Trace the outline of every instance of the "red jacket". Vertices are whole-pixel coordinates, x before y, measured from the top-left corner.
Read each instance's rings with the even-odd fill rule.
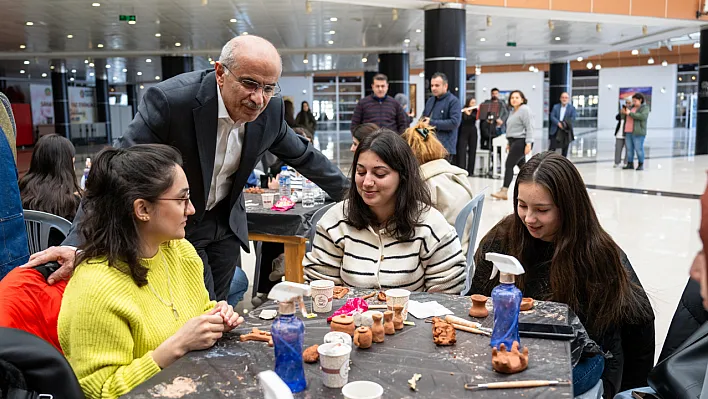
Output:
[[[43,275],[35,269],[15,268],[0,281],[0,327],[6,327],[20,329],[42,338],[63,353],[59,343],[57,331],[57,322],[63,295],[67,282],[63,280],[49,287]]]

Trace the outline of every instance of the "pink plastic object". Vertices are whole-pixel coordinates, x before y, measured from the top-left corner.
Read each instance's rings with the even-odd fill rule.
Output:
[[[295,204],[293,201],[286,197],[285,198],[281,198],[275,203],[271,209],[271,210],[284,212],[290,209],[294,208]]]
[[[333,313],[326,321],[331,322],[332,318],[341,314],[345,314],[349,316],[352,316],[354,312],[365,313],[368,309],[368,305],[366,301],[359,298],[352,298],[347,300],[345,304]]]

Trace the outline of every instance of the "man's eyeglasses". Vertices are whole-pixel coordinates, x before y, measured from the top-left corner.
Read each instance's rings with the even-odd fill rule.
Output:
[[[179,198],[157,198],[157,200],[179,201],[183,202],[185,213],[187,209],[188,209],[190,201],[190,195],[188,192],[185,197]]]
[[[236,78],[236,79],[244,88],[252,93],[258,92],[258,89],[262,89],[264,96],[268,97],[272,97],[277,96],[281,93],[281,89],[277,83],[275,85],[265,84],[260,83],[247,78],[236,77],[230,70],[229,68],[222,64],[221,64],[223,68]]]

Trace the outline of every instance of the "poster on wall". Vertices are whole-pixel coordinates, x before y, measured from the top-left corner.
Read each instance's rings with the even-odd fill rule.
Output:
[[[54,123],[54,115],[52,90],[49,85],[44,85],[30,84],[30,98],[32,118],[32,122],[34,126]]]
[[[626,99],[631,99],[633,95],[637,93],[641,93],[645,98],[645,105],[646,103],[651,111],[652,87],[631,87],[629,88],[619,88],[619,108],[621,109],[625,104]]]
[[[94,88],[73,87],[69,87],[70,118],[71,124],[87,124],[94,123],[95,118],[94,97]]]

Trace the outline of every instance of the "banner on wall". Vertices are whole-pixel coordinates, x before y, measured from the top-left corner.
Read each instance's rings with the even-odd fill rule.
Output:
[[[30,96],[32,119],[33,125],[53,124],[54,122],[53,96],[51,87],[47,85],[42,85],[30,84]]]
[[[70,119],[71,123],[76,124],[85,124],[94,123],[95,118],[94,95],[94,88],[73,87],[69,87]]]
[[[619,104],[620,110],[625,104],[626,99],[631,99],[635,93],[641,93],[645,98],[645,105],[646,103],[651,110],[652,87],[633,87],[629,88],[619,88]]]

